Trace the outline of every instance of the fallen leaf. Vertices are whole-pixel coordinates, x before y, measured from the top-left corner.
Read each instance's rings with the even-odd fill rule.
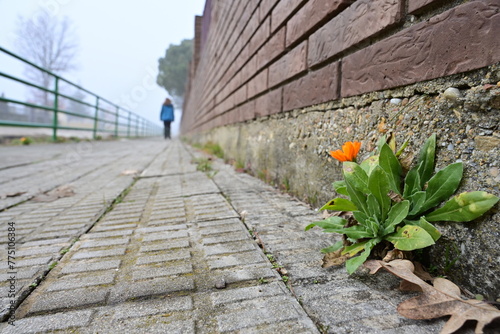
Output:
[[[347,254],[343,255],[341,253],[343,249],[343,248],[340,249],[334,252],[326,253],[323,258],[322,268],[326,268],[341,265],[345,263],[350,257]]]
[[[135,175],[139,174],[139,171],[137,170],[125,170],[123,171],[122,171],[120,175]]]
[[[27,192],[17,192],[13,193],[8,193],[0,196],[0,199],[3,199],[11,197],[17,197],[22,195],[26,193]]]
[[[33,198],[33,201],[38,202],[51,202],[64,197],[70,197],[74,195],[75,195],[75,193],[70,185],[64,185],[54,189],[43,194],[41,194]]]
[[[461,328],[464,323],[468,320],[477,320],[475,332],[477,334],[483,333],[483,327],[496,319],[500,319],[500,310],[484,302],[477,300],[465,300],[461,298],[460,288],[450,281],[442,278],[435,278],[433,282],[433,286],[427,283],[415,274],[415,266],[411,261],[405,260],[395,260],[389,263],[381,261],[371,260],[365,265],[371,269],[370,273],[375,273],[382,267],[397,276],[410,283],[419,287],[423,293],[416,297],[407,300],[399,304],[397,309],[400,314],[411,319],[431,319],[449,315],[451,316],[443,328],[440,334],[450,334]]]

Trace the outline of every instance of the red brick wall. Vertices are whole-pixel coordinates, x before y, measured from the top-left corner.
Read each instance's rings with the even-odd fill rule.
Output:
[[[206,4],[204,18],[196,26],[198,38],[203,38],[201,50],[194,54],[196,67],[191,74],[185,101],[181,129],[183,133],[196,132],[260,117],[379,90],[397,87],[481,68],[500,61],[500,0],[465,1],[433,0],[252,0],[239,1],[212,0]]]

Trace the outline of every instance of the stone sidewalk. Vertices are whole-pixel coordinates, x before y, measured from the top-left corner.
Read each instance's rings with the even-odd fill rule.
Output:
[[[321,268],[321,249],[335,241],[334,236],[311,230],[304,233],[304,227],[320,218],[318,212],[248,175],[237,172],[220,161],[212,162],[216,173],[210,176],[196,170],[194,159],[204,155],[176,140],[144,139],[140,140],[23,147],[0,147],[0,187],[2,260],[0,264],[2,316],[1,333],[280,333],[438,333],[445,321],[415,321],[400,317],[396,312],[397,303],[410,297],[397,291],[399,280],[386,273],[371,276],[361,272],[349,277],[344,268]],[[15,229],[15,264],[10,269],[7,260],[9,222]],[[16,308],[14,326],[8,323],[11,302]],[[13,298],[10,279],[13,274],[16,292]],[[472,333],[470,328],[459,333]]]

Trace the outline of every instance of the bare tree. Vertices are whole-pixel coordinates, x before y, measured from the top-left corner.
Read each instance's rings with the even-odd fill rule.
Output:
[[[60,74],[67,72],[76,68],[75,60],[77,51],[77,43],[74,29],[71,22],[67,17],[61,20],[44,10],[42,10],[28,19],[21,17],[19,19],[17,33],[17,47],[18,51],[24,58],[28,59],[35,64],[53,73]],[[29,66],[26,69],[26,75],[37,84],[49,89],[54,89],[53,84],[54,78],[50,75],[33,67]],[[48,105],[50,101],[49,93],[36,89],[35,98],[38,102]]]

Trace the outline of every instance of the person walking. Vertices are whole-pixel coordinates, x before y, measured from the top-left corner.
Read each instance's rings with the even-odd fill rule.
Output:
[[[166,97],[166,99],[162,106],[160,118],[164,123],[164,135],[165,139],[170,139],[171,137],[171,133],[170,135],[171,130],[170,128],[171,124],[174,120],[174,108],[170,99]]]

